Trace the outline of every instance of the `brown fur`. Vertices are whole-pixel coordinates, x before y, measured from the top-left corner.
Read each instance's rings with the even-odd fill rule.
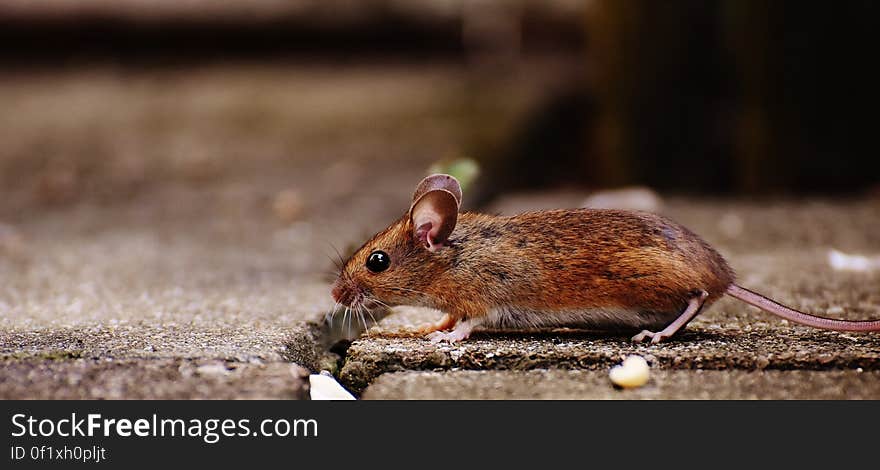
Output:
[[[721,255],[689,230],[667,219],[650,213],[615,210],[576,209],[533,212],[507,217],[462,212],[445,246],[431,253],[415,236],[409,216],[404,216],[363,245],[346,264],[334,290],[334,296],[346,303],[361,301],[369,307],[371,298],[388,305],[417,305],[437,308],[459,319],[483,317],[493,311],[528,311],[540,316],[570,311],[615,310],[634,312],[635,319],[605,322],[607,326],[623,326],[637,328],[663,326],[683,311],[689,300],[703,290],[709,293],[705,306],[720,298],[734,281],[734,274]],[[366,259],[375,250],[385,251],[391,258],[391,266],[384,272],[372,273],[365,267]]]

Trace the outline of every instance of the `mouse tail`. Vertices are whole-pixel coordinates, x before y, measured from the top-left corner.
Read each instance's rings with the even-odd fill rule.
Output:
[[[732,283],[727,290],[727,294],[767,312],[771,313],[793,322],[817,328],[839,331],[865,332],[880,331],[880,320],[855,321],[832,319],[811,315],[788,307],[762,295]]]

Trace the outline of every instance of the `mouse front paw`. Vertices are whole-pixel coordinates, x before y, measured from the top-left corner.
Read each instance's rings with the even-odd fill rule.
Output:
[[[482,323],[480,320],[469,319],[469,320],[460,321],[456,324],[454,329],[448,332],[438,331],[433,332],[426,336],[430,341],[437,343],[443,342],[456,343],[468,338],[475,327]]]
[[[435,343],[447,342],[451,344],[462,341],[468,338],[470,332],[466,333],[456,330],[448,332],[436,331],[426,335],[426,338]]]
[[[422,326],[416,329],[417,332],[422,335],[430,335],[436,332],[452,329],[456,324],[456,319],[449,314],[445,314],[441,320],[436,323],[431,324]]]

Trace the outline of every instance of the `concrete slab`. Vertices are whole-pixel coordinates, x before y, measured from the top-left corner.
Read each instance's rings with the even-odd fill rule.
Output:
[[[363,399],[426,399],[433,400],[486,399],[627,400],[644,399],[715,400],[738,399],[825,399],[830,400],[853,399],[880,399],[880,371],[770,371],[709,371],[653,370],[651,379],[645,386],[635,389],[616,389],[608,379],[607,371],[565,370],[542,369],[529,371],[456,371],[434,372],[401,372],[382,375],[364,391]]]
[[[308,399],[309,391],[308,370],[291,363],[261,363],[255,360],[251,363],[221,361],[169,359],[135,360],[85,359],[70,355],[26,360],[11,358],[0,359],[0,399]]]
[[[133,208],[107,209],[88,208],[77,214],[56,214],[22,225],[28,245],[25,261],[0,264],[0,354],[36,355],[67,351],[86,358],[172,358],[276,361],[294,359],[313,365],[314,351],[287,347],[311,336],[313,325],[320,322],[331,305],[325,280],[303,276],[282,243],[271,244],[271,234],[232,240],[219,228],[185,227],[180,221],[154,224],[132,216]],[[195,220],[209,226],[211,219]]]
[[[438,345],[424,339],[372,336],[353,342],[340,376],[343,383],[356,392],[362,392],[370,382],[385,373],[409,370],[526,370],[546,368],[606,370],[630,354],[641,354],[657,369],[707,369],[722,370],[803,369],[807,370],[850,369],[880,370],[880,337],[796,329],[780,330],[765,329],[747,332],[694,327],[675,341],[658,345],[635,345],[626,337],[611,337],[578,333],[548,333],[540,335],[478,334],[463,343],[454,345]]]

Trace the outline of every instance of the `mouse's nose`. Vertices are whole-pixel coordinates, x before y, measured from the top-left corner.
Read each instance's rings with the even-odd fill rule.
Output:
[[[331,293],[335,301],[346,306],[350,306],[350,304],[353,299],[354,295],[353,290],[345,283],[337,280],[332,289]]]

